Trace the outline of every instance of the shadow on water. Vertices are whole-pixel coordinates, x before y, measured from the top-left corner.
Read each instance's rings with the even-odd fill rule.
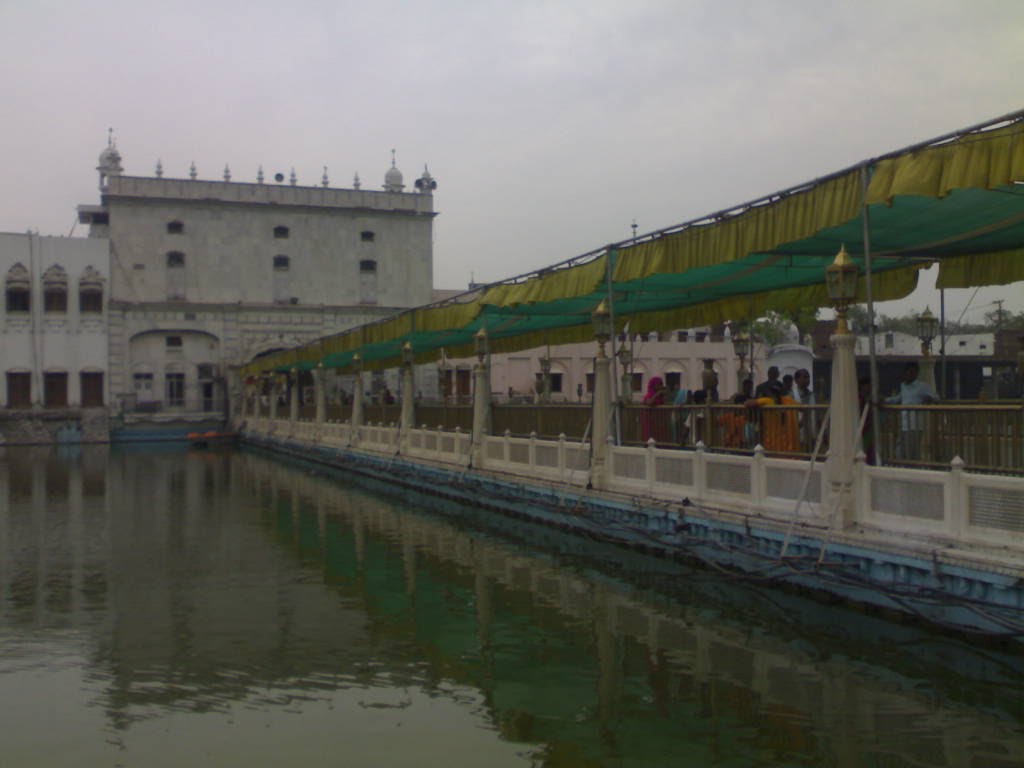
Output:
[[[352,721],[417,723],[428,701],[449,701],[474,714],[477,724],[443,736],[455,741],[484,726],[519,748],[517,759],[532,765],[745,765],[1011,766],[1024,754],[1024,667],[1019,649],[978,648],[955,638],[610,545],[315,465],[257,451],[207,450],[165,445],[157,449],[86,446],[69,454],[41,448],[0,451],[0,479],[8,502],[2,515],[3,589],[0,636],[22,664],[32,665],[34,642],[71,633],[85,650],[84,685],[118,741],[148,722],[167,720],[170,712],[223,717],[240,709],[276,716],[349,702]]]

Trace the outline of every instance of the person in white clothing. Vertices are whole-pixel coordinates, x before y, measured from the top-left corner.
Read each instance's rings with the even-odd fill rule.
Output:
[[[938,395],[930,385],[918,379],[919,367],[916,362],[908,362],[904,369],[904,380],[901,384],[899,393],[887,398],[885,402],[889,404],[900,404],[906,406],[911,406],[932,404],[938,399]],[[908,460],[920,460],[922,435],[925,425],[926,414],[916,410],[904,410],[901,414],[901,429],[900,438],[897,444],[897,457]]]

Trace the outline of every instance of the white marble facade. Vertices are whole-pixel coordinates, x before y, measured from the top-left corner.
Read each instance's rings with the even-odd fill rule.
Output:
[[[0,233],[0,277],[4,282],[4,297],[0,307],[0,406],[19,408],[101,406],[106,404],[108,369],[107,325],[109,281],[107,240]]]
[[[166,178],[161,167],[154,177],[124,176],[120,154],[112,142],[99,158],[101,204],[79,206],[79,222],[88,225],[90,237],[110,244],[110,303],[109,396],[112,405],[131,410],[171,412],[221,411],[233,369],[260,354],[308,342],[391,314],[403,308],[429,303],[432,297],[433,181],[426,169],[412,192],[407,192],[393,160],[380,191],[361,189],[357,179],[351,190],[329,187],[325,174],[319,186],[299,186],[294,176],[264,179],[262,169],[254,183],[233,182],[226,171],[223,181],[199,180],[193,168],[188,178]]]

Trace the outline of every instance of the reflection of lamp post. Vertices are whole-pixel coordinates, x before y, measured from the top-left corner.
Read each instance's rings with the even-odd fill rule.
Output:
[[[620,395],[622,403],[628,403],[632,402],[632,369],[633,357],[631,349],[625,345],[621,345],[618,353],[618,357],[622,372],[621,377],[621,388]]]
[[[739,358],[738,377],[737,387],[738,391],[742,391],[744,381],[750,376],[745,364],[745,360],[749,349],[750,339],[745,332],[740,332],[732,337],[732,341],[735,354]]]
[[[934,363],[931,357],[931,343],[937,334],[938,320],[930,311],[928,306],[917,318],[918,337],[921,342],[922,363],[920,367],[920,377],[923,382],[934,388]]]
[[[830,442],[826,466],[830,494],[834,500],[843,528],[855,523],[855,511],[852,492],[855,445],[858,438],[857,382],[854,349],[856,338],[849,330],[847,323],[847,310],[857,297],[858,269],[843,245],[832,264],[825,269],[826,286],[836,312],[837,320],[836,332],[830,340],[834,350],[832,364],[832,393],[830,405]]]

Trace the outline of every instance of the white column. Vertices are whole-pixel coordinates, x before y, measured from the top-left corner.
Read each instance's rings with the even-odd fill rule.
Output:
[[[401,370],[401,408],[399,429],[400,439],[400,450],[404,452],[408,448],[409,433],[415,426],[414,386],[413,367],[410,363],[403,363]]]
[[[358,433],[364,421],[363,380],[363,372],[360,370],[355,373],[355,383],[353,395],[352,407],[351,424],[352,444],[358,443]]]
[[[317,423],[324,423],[326,416],[326,397],[324,375],[325,377],[325,371],[321,362],[313,370],[316,411],[315,419]]]
[[[843,528],[848,527],[855,522],[855,512],[852,488],[854,473],[854,460],[859,436],[858,431],[857,383],[854,352],[855,336],[847,332],[831,336],[830,341],[833,347],[829,450],[826,462],[826,469],[829,486],[829,506],[835,510],[838,525]]]
[[[490,433],[491,395],[489,368],[485,362],[478,362],[474,370],[473,415],[472,438],[472,458],[473,466],[477,468],[483,467],[485,462],[485,436]]]
[[[297,421],[299,413],[299,373],[297,369],[293,368],[290,373],[289,380],[291,385],[290,400],[289,420],[293,422]]]
[[[610,360],[601,349],[594,363],[594,384],[592,418],[592,440],[591,483],[594,488],[599,489],[607,487],[607,463],[609,424],[611,396]]]

